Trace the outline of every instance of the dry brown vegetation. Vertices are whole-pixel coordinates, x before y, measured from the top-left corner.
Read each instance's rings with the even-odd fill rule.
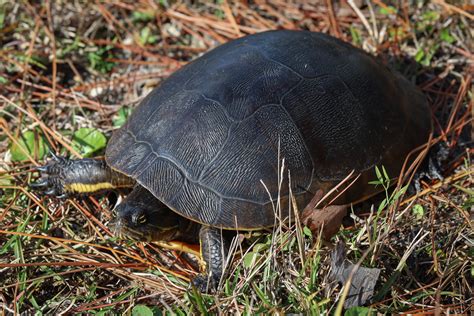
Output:
[[[370,308],[383,313],[402,313],[435,312],[468,314],[472,309],[474,266],[472,218],[473,196],[472,140],[473,6],[463,1],[376,1],[229,1],[203,2],[138,0],[134,1],[43,1],[0,1],[0,305],[4,313],[131,313],[135,315],[204,313],[328,313],[336,311],[342,293],[341,286],[329,280],[329,254],[337,239],[346,243],[348,258],[354,262],[363,257],[362,265],[382,270]],[[331,243],[325,243],[294,226],[280,225],[273,235],[253,236],[246,241],[249,250],[237,246],[235,258],[228,267],[229,276],[218,295],[200,295],[186,286],[197,272],[190,259],[176,252],[164,250],[154,244],[136,243],[116,239],[107,227],[116,198],[115,194],[63,201],[46,198],[30,190],[28,184],[36,177],[32,170],[47,158],[47,149],[72,157],[100,155],[112,130],[121,125],[131,109],[154,87],[182,65],[219,44],[247,34],[280,28],[319,31],[341,38],[374,54],[415,82],[427,95],[435,120],[434,143],[441,144],[449,153],[441,164],[444,180],[422,181],[419,195],[401,194],[385,202],[376,199],[361,206]],[[369,309],[358,309],[351,312],[365,314]]]

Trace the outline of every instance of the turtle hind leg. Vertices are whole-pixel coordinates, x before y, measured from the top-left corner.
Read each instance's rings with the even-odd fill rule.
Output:
[[[413,180],[413,187],[409,187],[409,193],[412,194],[422,191],[421,185],[421,181],[424,177],[429,180],[433,180],[437,179],[443,182],[444,178],[442,175],[443,171],[442,165],[447,161],[450,151],[448,147],[443,143],[437,143],[430,149],[425,160],[424,160],[419,169],[415,174]]]
[[[131,187],[135,184],[134,180],[108,167],[105,160],[87,158],[74,160],[53,155],[53,159],[46,164],[36,168],[41,174],[40,178],[37,182],[29,184],[33,189],[40,190],[47,195],[55,196],[61,198],[77,194],[88,194],[104,190],[125,187]]]
[[[205,271],[192,280],[193,285],[200,291],[206,293],[216,290],[223,275],[225,262],[228,251],[228,245],[227,241],[222,234],[221,230],[217,228],[206,226],[202,226],[199,233],[202,259],[205,263]]]

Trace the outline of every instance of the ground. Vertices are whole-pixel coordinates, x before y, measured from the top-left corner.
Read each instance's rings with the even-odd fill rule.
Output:
[[[323,313],[366,314],[371,311],[383,313],[469,313],[472,309],[474,261],[472,219],[473,195],[472,140],[473,6],[461,1],[372,2],[356,1],[256,1],[199,3],[178,1],[92,2],[18,2],[0,1],[0,282],[0,305],[4,313],[46,314],[67,313],[130,313],[134,315],[208,313]],[[70,157],[98,156],[104,153],[106,140],[150,90],[177,69],[209,49],[234,38],[269,29],[303,29],[328,33],[364,49],[400,71],[419,86],[428,98],[435,122],[433,143],[439,150],[440,168],[444,181],[423,179],[417,196],[410,182],[405,182],[378,198],[357,206],[341,231],[328,242],[296,223],[279,225],[272,234],[253,234],[236,240],[226,279],[217,294],[203,295],[188,287],[188,280],[198,273],[192,259],[175,251],[168,251],[150,243],[139,243],[115,238],[107,226],[117,194],[57,201],[31,191],[28,186],[37,176],[33,169],[47,159],[49,150]],[[349,261],[380,270],[373,297],[362,307],[343,310],[344,288],[331,278],[331,254],[337,243],[344,245],[343,252]],[[379,185],[386,184],[382,171]]]

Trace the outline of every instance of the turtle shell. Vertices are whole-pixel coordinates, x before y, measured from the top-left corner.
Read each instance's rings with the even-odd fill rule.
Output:
[[[114,133],[106,151],[106,160],[110,166],[135,179],[175,212],[200,223],[223,228],[253,229],[274,225],[277,200],[282,205],[279,217],[287,217],[290,190],[301,208],[307,204],[318,189],[328,190],[353,171],[363,174],[364,183],[354,186],[338,199],[342,203],[353,202],[371,194],[373,188],[367,184],[375,165],[384,165],[391,176],[397,176],[406,156],[411,150],[427,141],[431,128],[431,116],[423,95],[405,79],[394,73],[365,52],[328,35],[304,31],[270,31],[244,37],[219,46],[178,70],[149,94],[134,111],[124,126]]]

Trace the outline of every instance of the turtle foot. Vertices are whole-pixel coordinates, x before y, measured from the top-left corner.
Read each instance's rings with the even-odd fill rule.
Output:
[[[37,167],[36,170],[40,172],[40,177],[37,182],[30,183],[30,187],[36,190],[40,191],[46,195],[51,196],[58,198],[66,198],[68,194],[67,193],[64,188],[64,185],[62,180],[63,176],[63,170],[69,166],[70,162],[68,159],[52,154],[52,160],[46,164],[42,166]]]
[[[218,278],[214,277],[211,275],[202,273],[202,274],[197,275],[192,281],[192,286],[194,286],[199,292],[204,293],[210,293],[215,292],[218,286],[219,282]]]
[[[431,148],[425,161],[420,168],[415,174],[413,180],[413,187],[409,187],[409,193],[414,194],[418,193],[422,191],[422,187],[421,183],[422,179],[435,180],[439,180],[443,182],[444,178],[442,174],[443,172],[442,164],[448,159],[449,153],[449,148],[443,143],[438,143]]]

